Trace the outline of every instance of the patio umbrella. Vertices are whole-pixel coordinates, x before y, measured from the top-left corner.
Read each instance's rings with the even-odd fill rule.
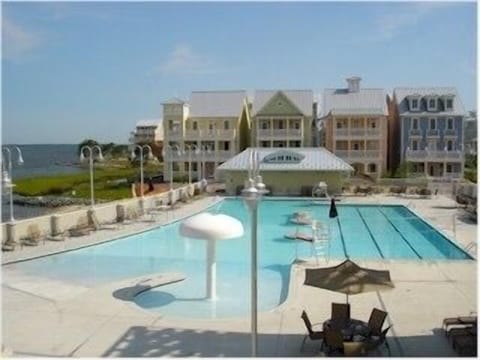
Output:
[[[334,218],[338,216],[338,215],[335,203],[335,199],[333,197],[331,200],[329,215],[329,218]]]
[[[393,288],[394,286],[390,278],[390,274],[388,270],[378,270],[363,268],[348,259],[338,265],[333,267],[310,269],[306,269],[306,276],[303,284],[346,294],[348,304],[348,295],[356,294],[380,290],[387,290]]]

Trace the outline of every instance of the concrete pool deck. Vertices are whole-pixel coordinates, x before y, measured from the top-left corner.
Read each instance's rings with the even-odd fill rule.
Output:
[[[4,265],[2,280],[2,344],[13,351],[13,356],[74,356],[78,357],[123,356],[250,356],[250,318],[210,320],[165,317],[158,313],[146,311],[135,305],[125,294],[140,285],[143,281],[163,274],[153,274],[90,288],[22,274]],[[477,309],[477,261],[398,261],[388,260],[383,261],[358,261],[358,265],[389,270],[396,288],[388,292],[359,294],[350,297],[352,317],[367,320],[373,306],[389,312],[387,323],[393,325],[388,337],[393,356],[456,356],[441,330],[442,318],[468,314]],[[303,354],[298,350],[306,331],[299,315],[305,309],[314,324],[329,318],[331,302],[345,302],[345,295],[302,285],[306,268],[315,263],[297,263],[292,268],[288,299],[275,310],[259,314],[259,356],[312,356],[317,354],[319,346],[308,341]],[[453,215],[457,213],[455,202],[442,196],[432,199],[405,199],[378,195],[371,197],[345,198],[342,202],[361,203],[406,204],[446,234],[453,238]],[[149,228],[153,224],[137,223],[116,231],[107,230],[97,232],[88,237],[69,239],[65,243],[48,242],[44,245],[3,254],[3,263],[32,256],[83,246]],[[476,225],[463,220],[460,214],[455,223],[457,244],[464,246],[476,240]],[[184,206],[174,214],[175,218],[196,212],[214,203],[211,197]],[[155,226],[166,221],[165,215]],[[338,261],[331,260],[328,265],[335,265]],[[178,279],[181,275],[177,274],[172,279]]]

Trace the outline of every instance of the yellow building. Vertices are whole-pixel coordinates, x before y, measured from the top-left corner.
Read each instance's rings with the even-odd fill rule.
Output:
[[[313,92],[310,90],[256,90],[254,96],[252,107],[252,145],[258,147],[281,147],[290,148],[307,147],[313,145],[312,134],[312,128],[315,111],[313,99]]]
[[[347,79],[348,87],[344,89],[325,89],[321,121],[323,125],[326,148],[350,164],[355,168],[356,173],[366,174],[375,179],[381,176],[387,168],[388,140],[388,118],[387,97],[384,89],[360,88],[360,77],[352,77]]]
[[[343,184],[349,177],[354,168],[324,148],[254,148],[258,151],[260,159],[260,172],[267,187],[272,195],[304,195],[311,196],[313,187],[320,182],[326,182],[329,195],[341,193]],[[247,178],[251,148],[249,148],[217,167],[216,176],[224,179],[227,193],[231,195],[239,194],[244,185]]]
[[[248,146],[249,117],[246,92],[242,90],[238,91],[202,91],[192,92],[189,103],[175,98],[163,103],[164,142],[165,146],[164,157],[164,178],[170,180],[170,173],[173,168],[173,176],[186,176],[190,173],[194,179],[202,177],[206,178],[213,177],[215,168]],[[202,164],[204,164],[205,173],[202,175]]]

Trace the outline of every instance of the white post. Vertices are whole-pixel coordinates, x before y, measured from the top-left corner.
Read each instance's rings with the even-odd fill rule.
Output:
[[[90,181],[91,199],[91,206],[93,209],[94,205],[94,191],[93,172],[93,150],[89,148],[90,151],[89,156],[90,174]]]
[[[192,147],[189,146],[188,148],[189,152],[189,185],[191,185],[192,181],[191,164],[192,166],[191,161],[191,155]]]
[[[251,232],[252,240],[251,263],[251,304],[252,308],[251,315],[252,349],[252,357],[257,357],[257,291],[257,211],[257,207],[258,203],[256,201],[251,212]]]
[[[143,164],[143,147],[140,147],[140,190],[141,198],[143,201],[144,195],[144,190],[143,192],[144,187],[144,183]]]
[[[216,247],[215,240],[207,240],[207,276],[206,283],[207,295],[207,299],[216,300]]]

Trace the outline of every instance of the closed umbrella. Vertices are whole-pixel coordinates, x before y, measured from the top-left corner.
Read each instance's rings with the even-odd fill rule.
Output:
[[[357,294],[367,292],[393,289],[394,285],[390,278],[390,274],[388,270],[378,270],[363,268],[348,259],[338,265],[333,267],[310,269],[306,269],[306,275],[304,284],[307,285],[342,293],[346,294],[348,304],[348,295]]]
[[[334,218],[338,216],[337,210],[336,207],[335,200],[333,197],[331,200],[329,215],[329,218]]]

